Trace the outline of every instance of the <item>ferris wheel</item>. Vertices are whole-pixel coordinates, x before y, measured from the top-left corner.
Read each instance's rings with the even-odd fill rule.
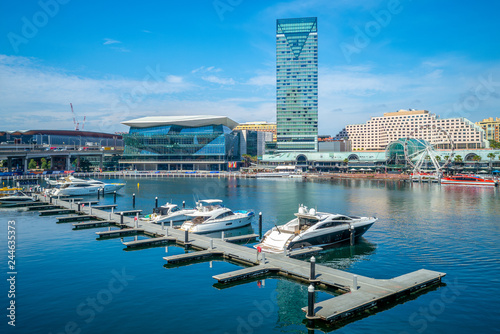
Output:
[[[404,152],[406,160],[410,166],[412,166],[414,173],[420,173],[431,169],[434,173],[439,173],[450,164],[453,158],[455,146],[450,136],[447,131],[440,127],[435,125],[421,125],[409,134],[404,143]],[[437,151],[437,149],[445,149],[449,151],[449,155],[442,157]]]

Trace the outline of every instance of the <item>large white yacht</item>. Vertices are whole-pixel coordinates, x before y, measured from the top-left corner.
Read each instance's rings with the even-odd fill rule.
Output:
[[[52,186],[56,187],[60,187],[64,185],[71,184],[83,184],[96,185],[103,189],[104,189],[104,193],[112,193],[120,189],[125,186],[125,183],[107,183],[97,180],[90,179],[88,180],[76,178],[72,176],[68,176],[57,180],[51,180],[48,178],[46,178],[46,182]]]
[[[289,250],[316,246],[325,247],[333,245],[350,239],[351,230],[355,231],[355,239],[364,234],[378,219],[374,217],[362,217],[352,216],[330,213],[317,212],[312,207],[309,211],[307,207],[300,205],[297,213],[295,213],[296,218],[283,225],[274,227],[270,230],[266,232],[260,244],[253,247],[260,247],[263,251],[271,253],[281,253],[285,250]]]
[[[50,189],[48,193],[54,196],[76,196],[93,195],[97,195],[97,192],[101,190],[101,187],[97,185],[93,185],[86,183],[69,183],[62,185],[58,188]]]
[[[243,210],[233,211],[227,208],[222,205],[222,200],[214,199],[207,200],[201,200],[197,202],[196,210],[192,213],[188,215],[191,219],[183,223],[180,230],[186,230],[193,233],[206,233],[227,230],[245,226],[251,223],[251,220],[254,215],[252,211]]]
[[[163,222],[168,224],[171,220],[174,224],[176,223],[183,222],[192,218],[187,214],[192,214],[197,210],[193,209],[182,209],[178,207],[178,205],[166,202],[168,203],[159,207],[153,209],[153,213],[140,219],[142,220],[160,224]]]

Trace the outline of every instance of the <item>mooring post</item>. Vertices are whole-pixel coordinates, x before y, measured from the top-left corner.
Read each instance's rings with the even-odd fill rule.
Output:
[[[223,230],[221,233],[221,238],[224,242],[225,238],[225,233]]]
[[[102,191],[102,196],[104,200],[105,194],[105,190],[103,186]]]
[[[259,236],[261,240],[262,237],[262,212],[259,212]]]
[[[189,234],[188,230],[185,230],[184,238],[185,248],[186,249],[187,249],[189,245],[188,244],[189,238]]]
[[[135,193],[133,193],[132,197],[133,195],[133,207],[135,210]]]
[[[210,240],[209,248],[211,251],[214,247],[213,246],[213,240],[211,237]]]
[[[138,214],[137,212],[134,221],[135,219],[135,228],[138,228]]]
[[[161,224],[161,229],[164,230],[164,221],[162,221]]]
[[[350,245],[352,246],[354,245],[355,235],[355,230],[353,226],[351,224],[349,229],[350,233]]]
[[[155,197],[155,208],[159,207],[158,206],[158,197]]]
[[[173,228],[173,220],[170,220],[170,227]]]
[[[316,279],[315,268],[315,264],[316,260],[314,256],[312,256],[310,260],[310,280],[314,280]]]
[[[124,219],[123,212],[121,212],[120,215],[120,225],[123,225],[124,223]]]
[[[266,263],[266,259],[265,254],[264,252],[261,253],[262,257],[262,263],[266,264],[264,263]]]
[[[78,213],[82,212],[81,211],[81,203],[78,203]]]
[[[98,187],[97,194],[97,199],[100,200],[100,190]]]
[[[114,198],[114,203],[116,203],[116,192],[115,190],[113,194]]]
[[[92,215],[92,204],[93,203],[89,202],[89,207],[90,213],[88,214]]]
[[[166,227],[166,235],[168,238],[169,234],[169,229],[170,228]]]
[[[49,203],[52,204],[52,195],[50,195],[49,198]]]
[[[314,312],[315,296],[315,289],[313,284],[311,284],[308,288],[308,306],[307,317],[313,317],[315,316]]]
[[[185,201],[183,201],[182,206],[184,210],[185,208]]]
[[[353,283],[352,290],[355,291],[358,289],[357,276],[358,275],[353,275]]]

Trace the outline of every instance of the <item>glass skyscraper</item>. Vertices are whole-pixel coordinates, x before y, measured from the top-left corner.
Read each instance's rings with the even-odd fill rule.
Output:
[[[276,28],[277,58],[277,151],[317,151],[318,123],[318,51],[317,18],[297,18],[293,19],[278,19]]]

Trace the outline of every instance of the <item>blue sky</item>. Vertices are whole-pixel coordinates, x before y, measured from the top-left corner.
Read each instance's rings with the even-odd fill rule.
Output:
[[[226,115],[237,121],[275,121],[275,19],[317,15],[319,36],[319,133],[334,135],[347,124],[360,123],[386,112],[410,108],[425,109],[444,117],[465,117],[474,122],[489,117],[500,117],[500,24],[498,18],[500,3],[495,2],[390,0],[304,0],[290,1],[236,0],[148,1],[134,2],[114,1],[43,0],[39,1],[3,1],[0,5],[0,130],[32,129],[72,129],[73,123],[69,104],[73,103],[78,119],[87,118],[85,130],[112,132],[129,130],[119,122],[143,116],[160,115]]]

